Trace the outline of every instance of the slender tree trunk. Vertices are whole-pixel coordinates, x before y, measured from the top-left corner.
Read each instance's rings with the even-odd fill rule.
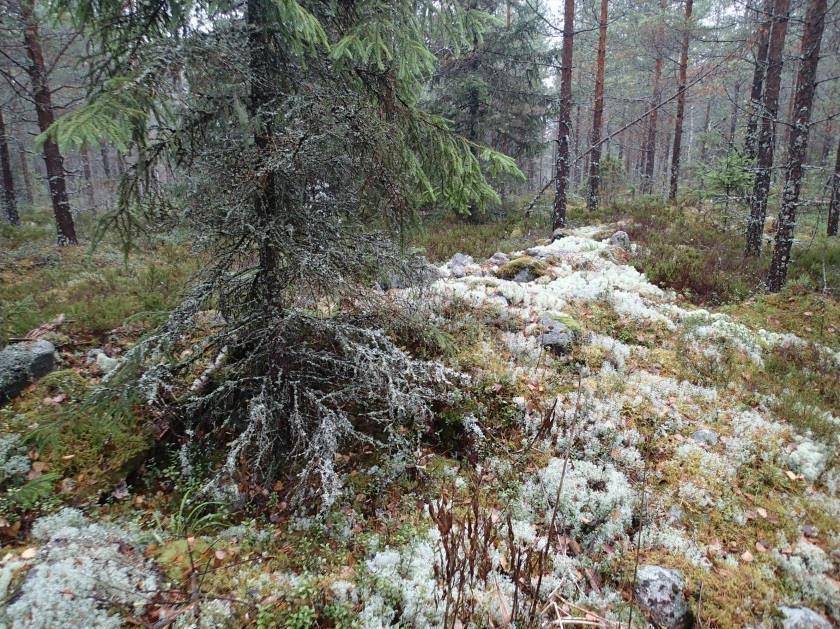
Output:
[[[767,60],[766,83],[759,114],[761,121],[756,150],[757,154],[753,189],[750,202],[751,207],[746,234],[745,256],[756,256],[760,254],[773,164],[775,143],[775,131],[783,61],[782,57],[787,27],[790,0],[774,0],[773,14]]]
[[[92,174],[90,154],[87,146],[83,146],[80,151],[80,155],[85,183],[85,189],[88,202],[90,208],[94,208],[96,204]]]
[[[109,156],[107,147],[103,142],[100,146],[100,153],[102,164],[104,174],[106,179],[110,180],[111,176],[111,169]]]
[[[589,210],[596,210],[599,204],[601,141],[604,107],[604,91],[606,47],[608,16],[608,0],[601,0],[599,22],[599,32],[595,89],[593,112],[592,143],[589,176],[589,191],[587,206]]]
[[[829,236],[837,236],[838,232],[838,225],[840,222],[840,143],[838,143],[834,171],[832,179],[831,194],[831,199],[829,204],[827,234]]]
[[[576,186],[579,183],[583,161],[579,159],[581,154],[580,132],[581,120],[581,105],[579,104],[575,106],[576,113],[575,116],[575,122],[573,131],[574,135],[574,149],[575,161],[572,174],[572,178]]]
[[[51,94],[47,81],[46,70],[37,23],[34,13],[34,0],[21,0],[21,15],[24,26],[24,45],[31,64],[28,69],[33,89],[33,98],[35,102],[39,127],[43,133],[54,123],[54,114],[51,98]],[[62,246],[78,243],[67,192],[63,159],[58,146],[53,140],[47,139],[43,146],[43,156],[47,172],[48,182],[57,230],[57,243]]]
[[[774,12],[774,0],[765,0],[763,7],[764,15],[760,17],[757,39],[757,45],[753,75],[750,94],[750,102],[744,142],[744,156],[751,165],[756,157],[759,114],[762,110],[762,98],[768,63],[768,52],[772,20]]]
[[[574,29],[574,12],[575,4],[574,0],[565,0],[564,7],[564,23],[561,68],[560,110],[558,124],[557,157],[555,168],[555,197],[553,207],[553,214],[552,227],[555,230],[566,226],[566,211],[569,182],[570,153],[569,148],[571,117],[573,45]]]
[[[704,116],[703,129],[700,145],[700,162],[705,163],[707,151],[708,137],[710,126],[710,118],[712,98],[708,97]]]
[[[21,221],[18,213],[15,192],[14,182],[12,174],[8,144],[8,139],[2,109],[0,109],[0,172],[2,176],[3,197],[7,219],[13,225],[18,225]]]
[[[648,122],[647,137],[643,149],[642,156],[641,184],[640,189],[643,195],[652,193],[655,173],[655,161],[657,145],[657,133],[658,111],[661,100],[662,89],[661,82],[662,69],[664,56],[664,28],[660,21],[665,17],[661,16],[655,32],[654,43],[656,50],[656,56],[654,64],[653,91],[650,107],[651,111]],[[660,0],[660,8],[664,11],[667,7],[667,0]]]
[[[739,104],[741,83],[740,81],[735,84],[735,88],[733,97],[732,112],[730,118],[730,125],[728,139],[727,143],[731,149],[734,148],[735,138],[737,127],[739,111]]]
[[[693,0],[685,0],[685,21],[681,51],[679,71],[679,82],[673,144],[670,180],[669,200],[675,200],[677,193],[680,170],[681,150],[686,95],[688,56],[691,31],[691,22],[693,7]]]
[[[773,255],[767,282],[768,288],[771,292],[778,292],[785,284],[789,263],[803,173],[803,166],[806,160],[810,122],[816,85],[816,76],[822,37],[826,20],[827,0],[810,0],[806,16],[801,48],[801,59],[797,75],[793,124],[791,128],[788,152],[788,159],[782,205],[779,215]]]
[[[18,151],[20,171],[21,173],[24,185],[24,198],[27,204],[31,206],[34,200],[32,182],[29,166],[29,160],[28,155],[24,147],[24,143],[17,137],[15,137],[15,141]]]

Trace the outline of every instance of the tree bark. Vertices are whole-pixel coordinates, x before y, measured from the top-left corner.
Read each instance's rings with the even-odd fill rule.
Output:
[[[838,225],[840,222],[840,143],[838,143],[834,172],[832,177],[831,198],[829,205],[827,232],[827,236],[837,236],[838,232]]]
[[[670,179],[669,200],[675,200],[677,193],[680,170],[681,150],[686,93],[687,77],[688,55],[691,32],[691,22],[693,7],[693,0],[685,0],[685,22],[681,50],[679,70],[679,83],[674,133]]]
[[[27,204],[32,205],[34,201],[31,175],[29,167],[29,160],[28,155],[24,147],[24,143],[16,135],[15,140],[18,151],[20,171],[22,176],[24,187],[24,198]]]
[[[827,9],[827,0],[810,0],[808,7],[802,39],[800,62],[797,75],[795,97],[793,125],[790,130],[787,166],[782,205],[779,215],[773,255],[767,281],[768,291],[777,292],[785,285],[793,239],[804,165],[807,155],[810,122],[816,85],[816,76],[822,37],[825,25]]]
[[[661,23],[657,26],[655,38],[656,58],[654,64],[653,93],[650,108],[652,110],[649,119],[646,142],[643,151],[643,162],[642,177],[640,189],[642,194],[651,194],[653,189],[653,183],[655,172],[655,161],[657,142],[658,107],[661,101],[661,78],[664,54],[663,49],[663,27]],[[660,0],[660,7],[663,11],[667,6],[667,0]]]
[[[85,190],[89,206],[90,209],[94,208],[96,204],[92,174],[90,154],[87,146],[83,146],[80,151],[80,155],[82,166],[83,176],[85,183]]]
[[[110,161],[107,147],[103,142],[100,146],[100,154],[103,168],[103,172],[106,178],[110,180],[112,174],[111,171]]]
[[[708,97],[704,116],[703,129],[700,145],[700,162],[705,163],[707,153],[708,135],[710,128],[710,117],[712,100],[711,96]]]
[[[735,88],[733,96],[732,111],[730,118],[730,125],[728,139],[727,143],[728,143],[730,149],[734,148],[735,138],[737,129],[739,109],[739,104],[741,83],[740,81],[735,84]]]
[[[755,174],[751,202],[751,209],[746,233],[745,256],[756,256],[760,254],[770,186],[775,144],[775,131],[783,61],[782,57],[787,27],[790,0],[774,0],[767,60],[766,83],[759,113],[761,125],[757,140]]]
[[[595,89],[594,103],[593,108],[592,148],[590,160],[589,181],[589,191],[587,206],[589,210],[597,209],[599,202],[600,174],[601,138],[603,121],[604,105],[605,60],[608,17],[608,0],[601,0],[599,22],[599,32]]]
[[[17,208],[14,182],[12,174],[8,144],[8,138],[2,113],[2,109],[0,109],[0,172],[2,176],[3,197],[7,219],[13,225],[19,225],[20,219]]]
[[[763,7],[763,15],[760,20],[757,36],[757,45],[753,75],[750,94],[750,104],[748,110],[748,116],[744,141],[744,155],[750,164],[755,160],[756,154],[759,114],[761,110],[764,85],[768,64],[768,52],[772,19],[774,12],[774,0],[765,0]]]
[[[564,9],[564,22],[561,67],[561,78],[560,107],[558,125],[557,156],[555,167],[555,197],[553,207],[552,228],[555,230],[566,226],[566,211],[569,182],[570,152],[569,153],[571,117],[573,44],[574,30],[574,0],[565,0]]]
[[[48,81],[37,21],[34,14],[34,0],[21,0],[21,15],[24,27],[24,45],[31,64],[27,69],[31,80],[39,127],[42,133],[53,124],[55,118]],[[57,242],[60,246],[77,244],[78,242],[67,193],[63,158],[57,144],[51,139],[47,139],[43,146],[43,155],[47,173],[48,183],[57,229]]]

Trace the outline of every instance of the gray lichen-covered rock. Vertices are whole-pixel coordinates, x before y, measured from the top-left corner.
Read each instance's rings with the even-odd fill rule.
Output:
[[[44,340],[37,340],[9,345],[0,352],[0,404],[4,404],[18,395],[30,383],[52,371],[55,365],[55,348],[52,343]]]
[[[635,588],[635,595],[639,605],[653,623],[666,629],[685,629],[691,625],[691,614],[684,595],[684,589],[685,585],[683,576],[679,571],[652,565],[641,566],[638,572]]]
[[[559,319],[546,314],[540,319],[540,325],[544,331],[540,336],[539,340],[542,346],[558,354],[564,354],[568,353],[579,339],[579,334],[575,327]]]
[[[510,259],[508,255],[502,252],[495,252],[488,260],[488,262],[499,266],[503,265],[510,261]]]
[[[462,253],[455,253],[447,264],[447,266],[452,276],[456,278],[461,278],[465,276],[467,267],[474,264],[474,260],[473,257]]]
[[[717,444],[719,440],[719,437],[718,433],[710,429],[704,429],[706,428],[695,431],[691,436],[691,439],[697,442],[712,446]]]
[[[620,247],[626,250],[630,250],[630,244],[631,242],[628,234],[624,231],[616,231],[609,239],[609,244],[611,245]]]
[[[801,607],[792,607],[780,606],[779,611],[783,614],[782,629],[832,629],[831,623],[822,616],[810,609]]]

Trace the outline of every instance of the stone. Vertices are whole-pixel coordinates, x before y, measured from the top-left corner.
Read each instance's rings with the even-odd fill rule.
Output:
[[[685,582],[682,573],[676,570],[653,565],[646,565],[639,568],[635,588],[635,595],[641,609],[655,625],[668,629],[686,629],[690,626],[692,621],[691,614],[684,595]]]
[[[831,623],[821,615],[810,609],[802,607],[792,607],[780,606],[779,611],[783,614],[782,629],[832,629]]]
[[[534,280],[538,277],[531,268],[525,268],[515,274],[511,281],[519,283],[527,283]]]
[[[53,344],[45,340],[35,340],[9,345],[0,352],[0,404],[6,403],[21,393],[25,387],[54,369],[55,365],[55,348]]]
[[[471,256],[461,253],[455,253],[447,264],[452,276],[456,278],[461,278],[465,276],[467,267],[474,264],[474,260]]]
[[[553,241],[572,235],[572,231],[566,228],[558,228],[553,231],[551,240]]]
[[[510,261],[510,259],[508,255],[502,252],[495,252],[488,260],[488,262],[499,266],[503,265]]]
[[[546,314],[541,319],[539,323],[544,331],[539,338],[541,345],[557,354],[562,355],[568,353],[578,340],[578,333],[570,326],[565,323]]]
[[[696,431],[689,437],[696,442],[712,446],[716,445],[720,439],[718,433],[713,430],[704,428]]]
[[[106,374],[111,372],[118,367],[121,361],[118,359],[107,356],[104,352],[99,352],[96,357],[96,364],[102,373]]]
[[[609,239],[609,243],[610,245],[619,247],[625,250],[630,250],[631,241],[628,234],[624,231],[621,230],[614,233]]]

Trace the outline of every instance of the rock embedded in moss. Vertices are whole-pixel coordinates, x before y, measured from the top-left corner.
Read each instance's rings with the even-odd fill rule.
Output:
[[[9,345],[0,352],[0,404],[4,404],[19,395],[25,387],[51,371],[55,365],[55,348],[53,344],[44,340],[36,340]]]
[[[692,618],[684,594],[685,581],[682,573],[676,570],[653,565],[647,565],[639,568],[634,591],[639,605],[653,623],[666,629],[687,629],[691,624]]]
[[[781,624],[783,629],[831,629],[832,625],[822,616],[810,609],[801,607],[790,607],[782,606],[778,608],[784,617]]]

